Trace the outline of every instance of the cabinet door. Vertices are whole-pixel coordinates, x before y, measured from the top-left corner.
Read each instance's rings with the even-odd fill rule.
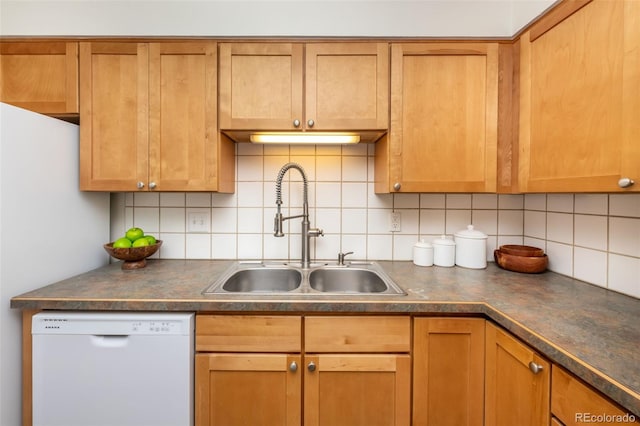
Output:
[[[550,420],[549,400],[550,396],[550,364],[526,346],[494,325],[487,323],[486,328],[485,411],[485,426],[536,426],[549,424]]]
[[[222,43],[220,47],[219,80],[219,110],[220,130],[295,130],[294,120],[298,120],[301,127],[303,119],[303,45],[288,43]]]
[[[0,46],[0,101],[26,109],[45,114],[57,115],[78,114],[78,42],[2,42]]]
[[[145,186],[148,179],[148,45],[135,43],[80,42],[80,139],[80,189],[85,190],[114,191],[134,191],[140,181]]]
[[[579,426],[585,423],[589,423],[601,426],[617,422],[636,425],[640,425],[640,420],[633,418],[628,413],[565,370],[554,365],[552,371],[551,410],[554,416],[561,420],[563,425],[572,426]]]
[[[328,355],[305,356],[304,426],[397,426],[410,424],[410,375],[411,368],[409,355],[378,354],[364,355]]]
[[[393,44],[391,64],[391,119],[389,143],[382,145],[388,152],[376,149],[376,155],[389,156],[387,161],[376,161],[376,174],[383,176],[388,173],[384,168],[389,167],[387,183],[376,180],[376,192],[387,192],[394,190],[404,192],[492,192],[496,189],[498,74],[498,44],[433,43],[429,44]]]
[[[594,0],[554,26],[547,22],[555,17],[550,16],[522,36],[520,71],[521,84],[519,149],[520,153],[519,184],[522,191],[535,192],[621,191],[617,181],[625,176],[640,181],[640,72],[640,20],[640,3],[634,0],[622,1]],[[640,191],[640,185],[636,185],[627,190]]]
[[[414,323],[413,380],[413,425],[469,426],[474,425],[482,426],[484,422],[484,380],[485,320],[466,318],[415,318]]]
[[[305,124],[308,129],[333,130],[387,129],[388,125],[389,97],[389,47],[387,43],[310,43],[305,46]]]
[[[163,191],[210,191],[218,189],[218,165],[219,158],[217,134],[217,46],[215,42],[186,42],[184,43],[154,43],[149,45],[149,76],[150,94],[149,118],[150,122],[149,163],[149,185]],[[226,161],[221,167],[233,165]]]
[[[297,426],[301,425],[301,412],[302,372],[299,367],[301,360],[300,355],[273,354],[264,355],[258,354],[210,354],[202,353],[196,355],[195,368],[195,392],[196,396],[195,421],[196,426],[222,426],[267,425]]]

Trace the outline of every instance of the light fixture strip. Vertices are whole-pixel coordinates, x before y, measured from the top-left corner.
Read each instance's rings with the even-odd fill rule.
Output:
[[[250,140],[252,143],[275,144],[352,144],[360,142],[360,135],[352,133],[320,133],[284,132],[280,133],[274,132],[259,132],[250,134]]]

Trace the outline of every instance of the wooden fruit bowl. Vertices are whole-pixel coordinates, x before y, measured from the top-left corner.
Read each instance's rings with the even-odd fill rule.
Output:
[[[546,254],[539,256],[519,256],[503,252],[499,249],[494,251],[494,258],[496,262],[501,268],[512,271],[524,273],[540,273],[545,271],[548,265],[548,258]]]
[[[146,258],[154,254],[159,249],[162,244],[162,240],[157,240],[156,244],[147,246],[126,248],[113,248],[113,242],[104,245],[104,249],[113,257],[120,260],[123,260],[122,269],[127,270],[143,268],[146,266]]]
[[[519,256],[532,257],[537,257],[544,256],[544,250],[536,247],[524,245],[501,245],[499,249],[502,253]]]

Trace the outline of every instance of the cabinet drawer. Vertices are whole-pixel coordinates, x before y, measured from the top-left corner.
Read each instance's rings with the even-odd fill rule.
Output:
[[[247,316],[225,315],[197,315],[196,320],[196,351],[227,352],[299,352],[301,348],[301,316]]]
[[[410,352],[410,317],[374,317],[340,316],[338,317],[305,317],[305,351],[309,353],[317,353],[392,352]]]
[[[625,415],[629,416],[627,413],[583,383],[577,378],[559,367],[552,366],[551,413],[566,426],[578,425],[586,423],[605,424],[596,422],[593,417],[600,416],[613,416],[614,420],[618,415],[621,420]]]

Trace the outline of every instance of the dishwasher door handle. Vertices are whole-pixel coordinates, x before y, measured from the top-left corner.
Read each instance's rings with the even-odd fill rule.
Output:
[[[91,335],[91,341],[93,345],[97,347],[110,348],[118,348],[127,346],[129,341],[129,335]]]

